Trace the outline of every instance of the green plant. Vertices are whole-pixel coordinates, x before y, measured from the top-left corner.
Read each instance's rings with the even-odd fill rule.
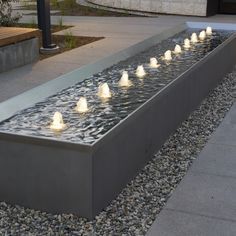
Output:
[[[64,7],[68,9],[69,8],[73,8],[77,5],[75,0],[64,0]]]
[[[36,26],[36,20],[34,16],[33,15],[29,23],[29,28],[35,28]]]
[[[31,4],[31,0],[30,2],[25,0],[23,1],[21,1],[21,5],[25,8],[23,9],[30,10],[32,5]]]
[[[10,26],[18,22],[21,16],[19,13],[18,13],[13,16],[12,13],[12,3],[17,2],[19,1],[17,0],[0,0],[0,26]]]
[[[63,43],[65,43],[65,47],[71,49],[75,48],[76,46],[76,37],[74,37],[71,31],[67,31],[64,36],[65,38],[64,37],[65,42]]]
[[[63,27],[63,18],[61,16],[58,20],[58,25],[61,30]]]
[[[58,8],[59,6],[59,1],[57,0],[51,0],[51,5],[54,7]]]
[[[62,16],[63,15],[65,14],[67,10],[69,10],[73,11],[73,9],[77,7],[77,4],[75,0],[63,0],[65,1],[61,1],[59,2],[57,7],[58,7],[61,12]]]

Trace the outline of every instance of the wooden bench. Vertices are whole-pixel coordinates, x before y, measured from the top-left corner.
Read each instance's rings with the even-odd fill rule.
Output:
[[[0,27],[0,73],[11,69],[31,63],[37,61],[39,56],[39,43],[40,31],[37,29],[27,28],[5,27]]]
[[[40,31],[37,29],[27,28],[9,27],[0,27],[0,47],[8,45],[13,44],[26,40],[33,38],[39,37],[40,35]]]

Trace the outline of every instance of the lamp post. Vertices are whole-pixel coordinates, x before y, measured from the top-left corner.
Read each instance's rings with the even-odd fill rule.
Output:
[[[50,11],[50,1],[48,0],[37,0],[37,4],[38,22],[38,27],[42,32],[42,47],[40,48],[40,52],[45,53],[54,53],[58,51],[59,49],[59,47],[55,44],[52,43],[51,30]]]

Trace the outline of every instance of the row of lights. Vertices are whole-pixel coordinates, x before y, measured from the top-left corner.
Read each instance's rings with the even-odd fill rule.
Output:
[[[199,40],[201,41],[205,40],[206,37],[212,35],[212,28],[207,26],[206,30],[201,31],[198,37],[196,33],[192,33],[191,37],[190,39],[186,38],[184,42],[183,48],[188,49],[191,47],[191,43],[194,44],[198,42]],[[61,131],[67,128],[67,127],[63,120],[62,114],[59,112],[55,112],[54,116],[53,117],[53,121],[50,126],[50,129],[54,131]],[[102,83],[104,84],[99,85],[98,92],[98,96],[102,99],[109,99],[112,95],[110,91],[109,87],[107,83]],[[88,108],[87,101],[85,97],[80,97],[79,101],[77,103],[75,110],[79,113],[85,113],[89,110]],[[117,84],[121,87],[128,87],[132,86],[132,82],[129,80],[129,76],[127,71],[123,71],[122,74],[121,78]],[[142,78],[146,75],[146,71],[144,69],[143,65],[139,65],[136,70],[136,76],[140,78]],[[153,68],[157,68],[161,66],[160,65],[155,57],[151,57],[150,60],[149,67]],[[163,60],[168,61],[168,62],[172,60],[172,52],[171,50],[167,50],[162,58]],[[174,49],[173,53],[176,54],[180,54],[182,51],[181,46],[177,44]]]

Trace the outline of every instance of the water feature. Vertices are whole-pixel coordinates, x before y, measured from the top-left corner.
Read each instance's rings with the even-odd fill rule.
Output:
[[[164,54],[164,60],[169,61],[173,60],[172,59],[172,54],[171,50],[167,50]]]
[[[159,65],[158,62],[156,58],[155,57],[151,57],[153,58],[150,58],[150,65],[149,63],[150,68],[156,68],[160,67],[160,63]]]
[[[103,83],[99,85],[98,90],[98,96],[103,99],[106,99],[111,97],[112,96],[110,90],[110,89],[107,83]]]
[[[77,105],[75,109],[75,110],[80,113],[84,113],[88,111],[89,110],[88,108],[87,99],[84,97],[80,97],[79,102],[78,100]]]
[[[206,35],[206,31],[204,30],[202,31],[201,31],[199,35],[199,39],[203,41],[204,39],[205,41]]]
[[[139,65],[136,70],[136,76],[140,78],[143,78],[146,74],[145,70],[143,66],[144,65]]]
[[[212,29],[209,25],[206,29],[206,35],[211,36],[212,34]]]
[[[176,54],[180,54],[182,51],[181,46],[177,44],[175,47],[174,52]]]
[[[129,76],[127,71],[123,71],[122,74],[122,76],[118,83],[120,87],[129,87],[133,84],[132,83],[129,79]]]
[[[50,129],[54,131],[61,131],[65,129],[66,127],[66,125],[64,123],[62,114],[59,112],[55,112],[53,116],[53,120],[50,126]]]
[[[191,38],[191,43],[195,44],[196,43],[198,42],[198,38],[196,33],[194,33],[196,32],[192,33]]]
[[[228,31],[214,31],[203,40],[199,37],[200,40],[194,44],[190,44],[189,38],[193,32],[192,30],[186,30],[152,47],[144,52],[117,64],[75,85],[60,92],[33,106],[18,113],[11,118],[0,124],[0,131],[32,136],[40,136],[58,140],[80,143],[92,143],[121,121],[155,94],[166,86],[182,73],[195,63],[202,59],[206,55],[228,38],[233,33]],[[178,53],[171,54],[172,60],[170,61],[163,60],[163,54],[177,44],[185,49]],[[85,101],[81,102],[81,97],[86,97],[89,105],[86,110]],[[126,82],[128,81],[133,84],[127,89],[120,85],[130,84]],[[152,63],[159,67],[150,66],[149,58],[155,58]],[[55,131],[58,131],[57,126],[60,126],[60,132],[55,135]],[[50,120],[54,113],[55,119]],[[121,72],[123,78],[121,84]],[[183,43],[184,38],[188,39]],[[77,105],[75,101],[79,101]]]
[[[190,41],[187,37],[184,41],[184,47],[185,49],[189,49],[191,47],[190,42]]]

